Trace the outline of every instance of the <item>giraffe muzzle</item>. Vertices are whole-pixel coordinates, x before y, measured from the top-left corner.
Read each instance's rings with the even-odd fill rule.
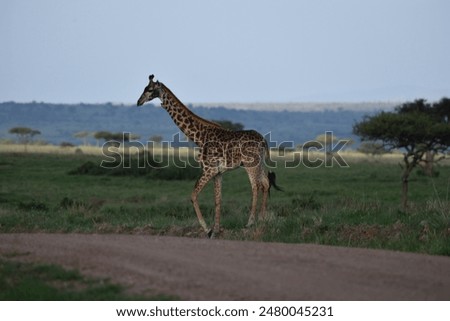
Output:
[[[144,101],[141,97],[137,102],[137,106],[142,106],[144,103]]]

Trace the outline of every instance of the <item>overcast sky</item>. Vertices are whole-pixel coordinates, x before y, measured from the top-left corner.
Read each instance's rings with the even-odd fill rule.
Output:
[[[39,101],[59,103],[135,103],[147,83],[150,72],[163,82],[184,102],[307,102],[395,100],[422,98],[433,100],[450,95],[450,1],[446,0],[327,0],[215,0],[150,1],[86,0],[67,1],[59,0],[0,0],[0,101]]]

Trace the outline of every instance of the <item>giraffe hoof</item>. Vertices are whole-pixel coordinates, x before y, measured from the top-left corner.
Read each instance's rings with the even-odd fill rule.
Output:
[[[207,237],[210,239],[214,238],[214,233],[212,229],[207,232]]]

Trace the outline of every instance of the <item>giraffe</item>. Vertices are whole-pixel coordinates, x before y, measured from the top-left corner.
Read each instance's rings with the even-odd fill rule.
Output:
[[[223,128],[218,124],[199,117],[190,110],[162,83],[154,80],[154,75],[149,75],[149,82],[137,102],[137,106],[141,106],[146,102],[159,98],[162,106],[169,114],[175,123],[184,134],[200,148],[199,162],[202,168],[202,175],[197,181],[191,195],[191,200],[199,222],[208,237],[212,237],[219,232],[221,204],[222,174],[227,171],[242,166],[246,171],[250,181],[252,192],[251,210],[247,225],[249,227],[254,224],[256,214],[259,190],[263,192],[259,218],[264,219],[267,205],[267,200],[271,186],[278,190],[282,190],[275,184],[275,176],[274,172],[264,173],[264,160],[269,151],[267,143],[262,135],[253,130],[234,131]],[[215,216],[213,228],[209,229],[201,212],[198,201],[198,196],[208,182],[214,178]]]

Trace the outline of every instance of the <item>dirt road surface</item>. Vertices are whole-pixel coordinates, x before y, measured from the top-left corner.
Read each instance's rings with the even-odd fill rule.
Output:
[[[112,282],[123,284],[133,293],[155,294],[159,293],[175,295],[184,300],[450,300],[450,258],[409,253],[301,244],[288,244],[199,239],[178,237],[138,235],[46,234],[0,234],[0,254],[32,262],[60,264],[65,267],[78,269],[85,275],[110,278]]]

